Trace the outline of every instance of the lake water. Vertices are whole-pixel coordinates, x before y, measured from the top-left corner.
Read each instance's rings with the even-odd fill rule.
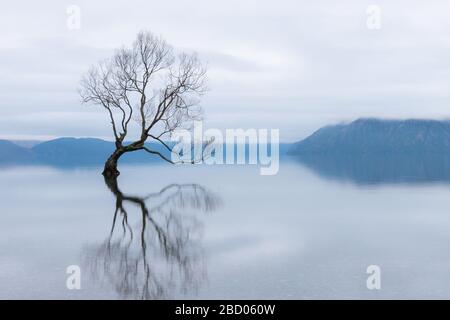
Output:
[[[123,166],[117,184],[106,185],[99,168],[60,169],[49,167],[12,167],[0,169],[0,299],[28,298],[47,299],[118,299],[195,298],[216,299],[409,298],[450,298],[450,183],[441,169],[431,174],[421,166],[405,172],[390,168],[369,174],[371,169],[332,168],[318,161],[283,160],[276,176],[261,176],[256,166],[181,166],[157,165]],[[67,268],[75,264],[81,269],[81,290],[70,290],[66,288]],[[369,290],[366,285],[367,269],[371,265],[378,265],[381,271],[381,290]]]

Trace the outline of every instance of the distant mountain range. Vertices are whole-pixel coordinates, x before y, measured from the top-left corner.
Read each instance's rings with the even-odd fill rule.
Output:
[[[0,164],[46,164],[58,166],[91,165],[102,164],[113,151],[115,147],[113,142],[92,138],[61,138],[39,143],[19,145],[10,141],[4,140],[0,140]],[[157,157],[144,152],[133,152],[123,157],[121,161],[125,163],[146,162],[154,162],[161,160]],[[167,151],[160,144],[147,144],[148,147],[167,155]]]
[[[422,120],[397,120],[359,119],[350,123],[323,127],[302,141],[292,144],[280,143],[280,154],[282,158],[287,155],[303,157],[310,156],[331,156],[335,158],[342,155],[349,156],[374,155],[378,156],[399,155],[405,156],[436,155],[450,155],[450,121]],[[0,164],[47,164],[61,166],[96,165],[102,164],[115,148],[113,142],[92,138],[61,138],[45,142],[14,142],[0,139]],[[142,151],[130,153],[121,158],[121,163],[141,163],[156,162],[165,163],[158,157]],[[168,156],[167,150],[160,144],[152,143],[147,146]]]
[[[15,142],[4,140],[0,140],[0,164],[41,164],[64,167],[99,165],[103,164],[109,155],[114,151],[115,147],[113,142],[103,140],[94,138],[60,138],[44,142],[28,141]],[[143,151],[126,153],[120,160],[121,163],[166,163],[165,161],[156,156]],[[151,149],[159,152],[169,158],[171,153],[159,143],[147,143],[146,145]],[[279,144],[280,154],[284,155],[291,146],[291,144]],[[248,157],[248,148],[245,153]],[[235,155],[237,154],[235,146]]]
[[[292,155],[364,155],[370,154],[377,155],[391,155],[446,154],[450,155],[450,121],[423,120],[384,120],[372,119],[359,119],[348,124],[343,124],[323,127],[305,139],[294,144],[288,152]]]
[[[28,149],[17,145],[9,141],[5,140],[0,140],[0,162],[14,162],[21,163],[31,161],[34,157],[33,153]]]

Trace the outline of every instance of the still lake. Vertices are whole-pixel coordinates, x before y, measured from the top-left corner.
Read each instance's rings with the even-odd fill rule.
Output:
[[[155,299],[166,298],[243,299],[450,298],[450,171],[446,165],[432,171],[422,164],[406,168],[404,160],[368,168],[363,163],[334,167],[325,162],[282,159],[278,175],[261,177],[257,166],[203,166],[123,165],[117,185],[106,185],[99,168],[59,168],[40,166],[6,167],[0,169],[0,299]],[[66,288],[67,268],[71,265],[79,266],[81,271],[81,290],[70,290]],[[368,290],[366,268],[375,264],[381,268],[381,290]]]

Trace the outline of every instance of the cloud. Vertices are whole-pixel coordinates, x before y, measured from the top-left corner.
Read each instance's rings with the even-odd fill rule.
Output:
[[[381,30],[368,30],[366,25],[368,1],[352,0],[343,3],[329,0],[309,1],[280,0],[275,3],[271,1],[239,1],[213,2],[204,0],[189,2],[180,0],[168,2],[130,0],[125,2],[91,1],[76,1],[81,10],[81,30],[68,30],[66,24],[68,3],[47,0],[34,3],[15,1],[3,5],[0,15],[0,118],[0,136],[25,135],[86,136],[104,136],[109,134],[100,108],[87,112],[81,105],[75,89],[82,74],[92,64],[110,55],[116,47],[130,44],[138,30],[148,29],[164,37],[177,48],[198,51],[202,59],[208,63],[211,90],[203,101],[207,124],[221,128],[240,126],[244,128],[271,127],[279,128],[283,139],[292,141],[301,138],[322,125],[363,116],[448,118],[450,114],[448,106],[450,79],[450,21],[447,16],[450,4],[444,0],[428,5],[420,1],[395,1],[381,0],[377,2],[382,10]]]

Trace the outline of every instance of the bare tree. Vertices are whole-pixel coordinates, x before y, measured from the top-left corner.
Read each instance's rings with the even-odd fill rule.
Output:
[[[173,49],[162,39],[149,32],[140,32],[130,48],[121,48],[109,59],[94,66],[82,78],[79,90],[83,103],[92,103],[104,108],[110,120],[115,140],[115,150],[106,161],[103,172],[103,176],[118,176],[120,173],[117,168],[118,159],[125,153],[143,150],[172,163],[171,157],[156,150],[152,150],[145,144],[147,140],[159,143],[169,154],[174,152],[172,145],[166,142],[168,137],[178,128],[185,128],[194,121],[201,118],[200,97],[206,92],[205,81],[206,70],[195,54],[175,54]],[[127,142],[131,130],[137,130],[138,139],[133,142]],[[138,129],[132,129],[132,120],[136,120]]]

